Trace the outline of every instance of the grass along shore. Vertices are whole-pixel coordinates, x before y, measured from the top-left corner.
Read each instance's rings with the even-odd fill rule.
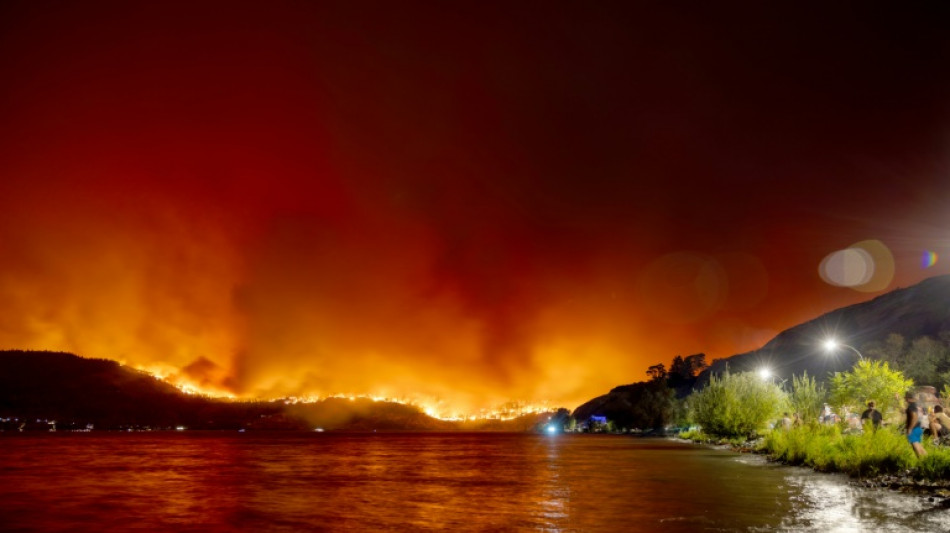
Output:
[[[771,430],[755,441],[739,441],[735,439],[722,439],[696,431],[685,432],[679,437],[698,442],[728,444],[740,450],[766,454],[770,459],[790,465],[805,466],[824,472],[842,472],[861,479],[879,479],[901,476],[917,482],[923,482],[932,487],[950,487],[950,447],[934,446],[928,438],[923,445],[929,454],[918,460],[904,434],[894,427],[885,427],[877,430],[852,433],[844,433],[839,425],[824,426],[813,424],[787,429]],[[898,481],[898,485],[906,484]]]

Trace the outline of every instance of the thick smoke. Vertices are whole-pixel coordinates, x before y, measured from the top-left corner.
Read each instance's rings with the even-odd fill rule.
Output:
[[[824,284],[815,272],[822,258],[855,242],[879,238],[894,253],[894,284],[918,279],[920,250],[941,251],[945,229],[945,99],[950,83],[936,51],[947,38],[939,17],[910,18],[903,34],[875,31],[847,10],[836,25],[807,14],[763,18],[765,27],[731,15],[615,7],[591,10],[439,6],[364,9],[356,4],[281,3],[274,6],[154,3],[44,5],[10,2],[0,5],[0,301],[0,347],[67,351],[124,361],[206,390],[251,397],[350,393],[441,402],[446,409],[479,409],[510,400],[545,400],[572,407],[617,385],[644,379],[647,366],[702,351],[711,359],[759,347],[775,332],[865,296]]]

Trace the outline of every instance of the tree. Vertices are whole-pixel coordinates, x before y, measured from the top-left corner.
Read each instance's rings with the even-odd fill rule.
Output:
[[[686,364],[682,356],[678,355],[673,358],[669,371],[670,378],[687,379],[691,377],[688,366]]]
[[[938,370],[938,365],[942,364],[948,357],[948,349],[946,345],[937,340],[930,337],[921,337],[914,340],[904,354],[900,363],[900,368],[907,377],[920,384],[935,384],[939,381]]]
[[[931,384],[936,386],[950,380],[950,332],[942,331],[935,338],[926,336],[915,339],[909,343],[899,334],[891,334],[882,342],[874,342],[864,345],[864,353],[870,358],[889,362],[894,369],[902,371],[906,376],[919,384]]]
[[[664,364],[660,363],[659,364],[653,365],[649,367],[646,373],[653,380],[659,381],[665,379],[667,376],[667,372]]]
[[[787,396],[780,386],[772,382],[762,380],[755,374],[750,372],[733,374],[727,372],[720,376],[712,376],[706,387],[694,393],[689,399],[689,406],[692,419],[701,426],[706,433],[726,437],[750,437],[758,430],[764,428],[769,420],[776,417],[788,404]]]
[[[569,410],[565,408],[559,408],[550,418],[546,425],[551,425],[562,430],[567,429],[572,419]]]
[[[592,412],[604,415],[610,420],[614,421],[618,429],[634,429],[663,428],[670,423],[673,413],[675,394],[673,390],[667,387],[666,382],[662,380],[653,380],[616,388],[603,398]]]
[[[871,400],[875,401],[879,410],[886,415],[888,409],[899,407],[899,400],[896,396],[901,395],[914,385],[913,381],[905,377],[903,373],[897,370],[891,370],[886,361],[859,360],[850,372],[835,372],[830,381],[830,392],[831,404],[849,410],[853,410]]]
[[[640,390],[641,394],[639,401],[634,404],[633,412],[634,418],[638,423],[632,427],[649,428],[662,428],[669,424],[673,415],[675,395],[674,391],[666,386],[661,380],[645,384]]]
[[[801,377],[795,376],[792,377],[792,392],[790,396],[791,409],[800,416],[803,421],[817,421],[821,413],[822,409],[827,397],[827,393],[823,385],[819,383],[805,372]]]
[[[672,360],[667,379],[670,387],[677,388],[685,386],[692,386],[695,382],[697,374],[705,368],[705,354],[701,353],[688,356],[684,358],[678,355]]]
[[[689,370],[690,377],[694,377],[707,367],[705,360],[705,353],[699,353],[685,357],[685,363]]]
[[[890,362],[892,364],[897,363],[903,356],[906,346],[906,341],[902,335],[896,333],[892,333],[883,341],[877,341],[866,344],[862,347],[862,352],[869,358]]]

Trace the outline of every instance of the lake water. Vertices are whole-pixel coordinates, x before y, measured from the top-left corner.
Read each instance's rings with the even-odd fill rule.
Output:
[[[846,477],[769,464],[759,457],[668,440],[594,435],[471,434],[201,433],[94,433],[82,434],[0,434],[0,531],[427,531],[432,530],[499,531],[539,530],[548,531],[950,531],[950,513],[924,497],[852,486]]]

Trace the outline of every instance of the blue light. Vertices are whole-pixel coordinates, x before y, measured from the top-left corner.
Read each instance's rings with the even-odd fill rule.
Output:
[[[546,430],[548,434],[553,434],[557,432],[557,428],[554,424],[546,426]]]

